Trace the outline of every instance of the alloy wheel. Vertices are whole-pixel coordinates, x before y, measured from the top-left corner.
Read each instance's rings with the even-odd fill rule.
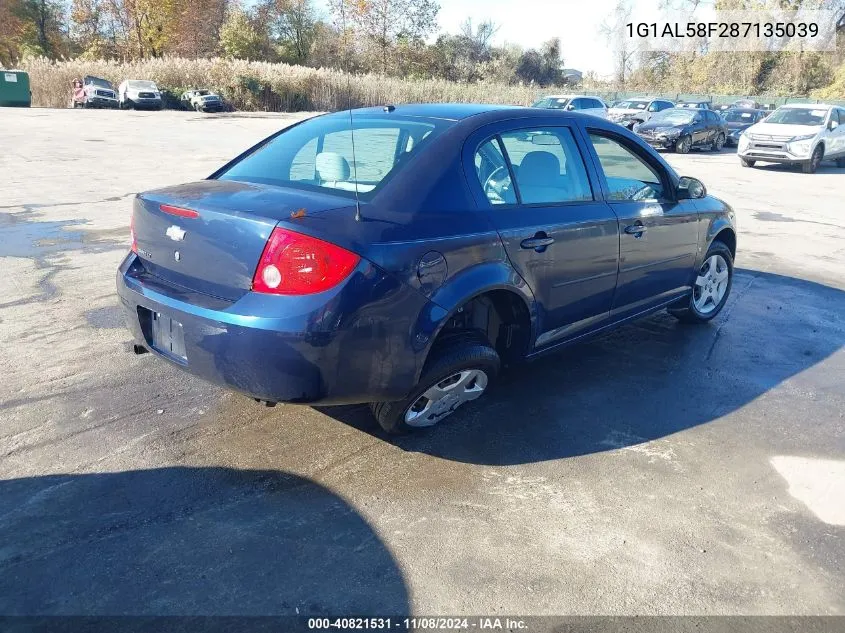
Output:
[[[729,279],[729,269],[726,261],[721,255],[715,254],[708,258],[703,264],[695,281],[693,293],[693,303],[697,311],[703,315],[710,314],[719,306],[727,291]]]
[[[488,383],[488,377],[484,371],[477,369],[465,369],[450,375],[428,389],[416,399],[406,411],[405,416],[405,423],[413,427],[425,427],[434,425],[454,411],[463,404],[479,397],[484,393]]]

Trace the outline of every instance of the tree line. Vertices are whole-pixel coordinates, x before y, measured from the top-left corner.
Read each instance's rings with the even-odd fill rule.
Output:
[[[331,0],[326,14],[318,11],[312,0],[260,0],[247,6],[236,0],[15,0],[1,0],[0,5],[0,64],[10,66],[27,57],[92,60],[113,59],[130,61],[171,56],[196,59],[214,57],[283,63],[412,78],[440,78],[460,82],[531,83],[541,86],[563,84],[561,44],[556,38],[528,50],[517,46],[493,46],[496,24],[466,20],[455,34],[439,32],[437,22],[439,4],[434,0]]]

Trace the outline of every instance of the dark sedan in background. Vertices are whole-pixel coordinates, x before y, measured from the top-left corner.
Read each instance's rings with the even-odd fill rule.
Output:
[[[634,127],[634,132],[653,147],[660,149],[669,149],[682,154],[687,153],[694,148],[707,148],[717,151],[723,147],[727,138],[728,130],[725,122],[718,114],[708,109],[684,108],[674,108],[656,114],[646,122]]]
[[[726,141],[726,145],[731,146],[737,146],[742,132],[767,116],[769,112],[760,109],[740,108],[732,108],[721,114],[727,126],[728,130]]]

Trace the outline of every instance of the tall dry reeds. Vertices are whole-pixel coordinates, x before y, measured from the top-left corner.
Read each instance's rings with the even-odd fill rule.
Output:
[[[32,58],[21,63],[21,69],[29,72],[35,106],[68,107],[71,80],[86,75],[95,75],[112,81],[116,86],[125,79],[151,79],[161,88],[176,95],[189,88],[208,88],[219,91],[235,108],[245,110],[296,111],[329,111],[349,107],[418,102],[483,102],[527,105],[543,91],[535,86],[503,85],[484,83],[466,84],[437,79],[418,80],[394,78],[368,74],[349,76],[340,71],[242,60],[166,58],[124,62],[116,61],[53,61],[43,58]]]

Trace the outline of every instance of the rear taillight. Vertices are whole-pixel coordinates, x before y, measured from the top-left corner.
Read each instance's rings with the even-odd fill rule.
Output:
[[[130,221],[131,250],[133,252],[137,254],[138,249],[137,244],[135,231],[134,224],[134,210],[133,212]]]
[[[252,287],[255,292],[288,295],[297,295],[318,293],[334,287],[350,275],[360,260],[359,256],[336,245],[299,233],[276,227],[271,234],[265,247],[254,276]]]

